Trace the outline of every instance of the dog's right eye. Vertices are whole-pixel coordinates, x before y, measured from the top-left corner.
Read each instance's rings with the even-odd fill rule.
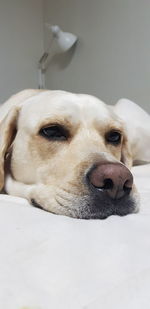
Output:
[[[56,141],[62,141],[67,140],[68,136],[68,132],[61,126],[57,125],[53,125],[48,127],[42,128],[40,129],[39,134],[49,140]]]
[[[121,133],[115,130],[111,130],[113,131],[108,132],[105,137],[107,142],[113,145],[117,145],[121,143]]]

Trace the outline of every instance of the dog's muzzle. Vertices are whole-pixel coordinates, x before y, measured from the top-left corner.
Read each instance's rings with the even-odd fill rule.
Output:
[[[64,190],[64,197],[61,191],[61,199],[59,202],[59,206],[63,206],[55,213],[83,219],[104,219],[111,215],[116,215],[123,216],[137,211],[137,205],[132,191],[133,187],[133,177],[131,173],[126,166],[121,163],[114,163],[104,162],[92,166],[81,178],[84,184],[84,188],[86,188],[86,194],[71,197],[65,196],[66,192]],[[36,207],[48,210],[41,202],[32,198],[31,201],[32,205]]]

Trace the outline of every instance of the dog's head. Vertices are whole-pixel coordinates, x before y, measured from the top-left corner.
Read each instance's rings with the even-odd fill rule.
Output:
[[[61,91],[43,91],[28,95],[20,103],[8,108],[6,117],[4,111],[0,127],[0,134],[1,138],[0,143],[1,152],[0,159],[0,179],[1,189],[4,187],[7,193],[24,197],[28,199],[33,204],[51,212],[79,218],[105,218],[112,214],[123,215],[136,211],[137,207],[136,202],[136,192],[133,182],[132,174],[129,170],[132,164],[132,160],[124,125],[120,119],[115,115],[112,108],[106,105],[101,101],[93,96],[69,93]],[[13,104],[6,103],[9,106]]]

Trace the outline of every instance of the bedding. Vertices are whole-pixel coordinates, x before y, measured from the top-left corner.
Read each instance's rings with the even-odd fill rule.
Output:
[[[5,309],[95,309],[99,308],[106,309],[114,308],[121,309],[139,308],[149,309],[150,305],[150,204],[150,164],[146,165],[138,166],[132,169],[137,187],[141,198],[141,205],[140,212],[136,214],[131,214],[124,217],[115,216],[111,216],[105,220],[90,220],[76,219],[52,214],[29,205],[25,199],[0,194],[0,308]]]

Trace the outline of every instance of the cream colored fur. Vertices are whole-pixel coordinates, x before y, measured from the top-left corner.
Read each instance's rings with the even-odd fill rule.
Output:
[[[117,115],[114,108],[108,106],[98,99],[89,95],[75,94],[62,91],[53,91],[25,90],[11,97],[0,109],[0,186],[2,191],[3,187],[8,194],[24,197],[30,201],[34,199],[39,204],[46,210],[54,213],[78,217],[82,217],[81,211],[89,197],[89,192],[83,181],[83,179],[90,167],[98,162],[120,162],[125,165],[130,169],[134,160],[131,146],[128,140],[127,132],[123,121]],[[61,124],[68,127],[71,136],[69,140],[64,142],[58,142],[49,141],[39,135],[40,128],[52,124]],[[122,143],[117,147],[110,145],[105,142],[105,133],[112,129],[119,130],[122,134]],[[136,199],[137,194],[135,188],[132,191],[132,196]]]

